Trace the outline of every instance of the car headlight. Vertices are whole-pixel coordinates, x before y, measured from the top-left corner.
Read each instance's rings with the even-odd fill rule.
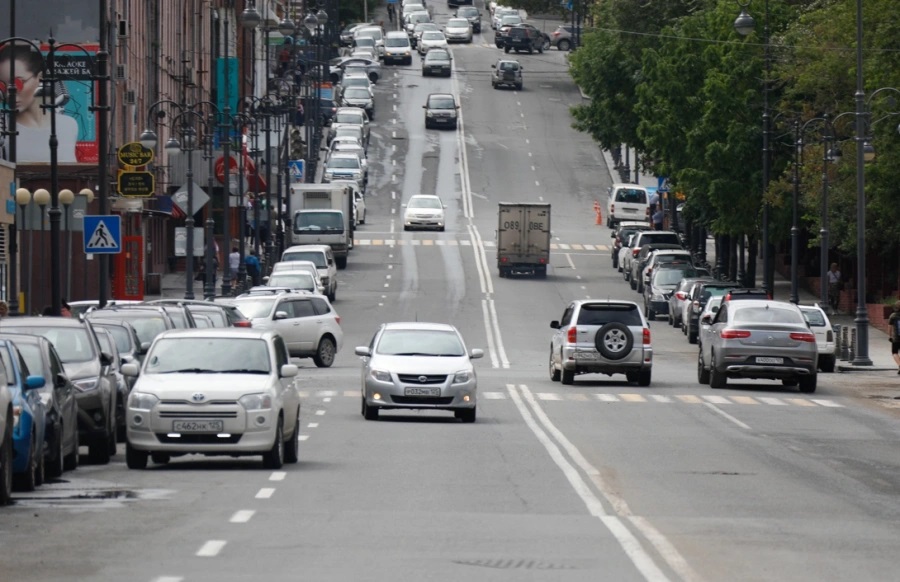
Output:
[[[453,380],[453,384],[457,384],[466,383],[471,379],[472,374],[468,371],[461,371],[454,374]]]
[[[426,113],[426,117],[433,117],[434,115],[434,113],[430,111],[427,111]]]
[[[151,410],[156,403],[159,402],[159,398],[153,394],[138,392],[132,392],[129,397],[128,404],[130,409]]]
[[[272,400],[271,395],[259,393],[261,394],[250,394],[242,397],[237,401],[247,410],[263,410],[272,408]]]
[[[88,379],[85,379],[74,381],[73,384],[78,391],[83,392],[87,392],[98,389],[99,384],[99,378],[92,378]]]
[[[377,370],[371,370],[371,375],[374,380],[384,382],[391,382],[392,380],[391,374],[389,371]]]

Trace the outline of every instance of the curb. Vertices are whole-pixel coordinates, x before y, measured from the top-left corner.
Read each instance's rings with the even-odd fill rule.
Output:
[[[880,366],[876,365],[868,366],[854,365],[849,363],[847,364],[838,364],[836,367],[838,371],[843,372],[896,372],[898,368],[894,367]]]

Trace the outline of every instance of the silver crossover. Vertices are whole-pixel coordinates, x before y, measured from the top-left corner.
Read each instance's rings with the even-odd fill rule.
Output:
[[[483,350],[477,349],[467,350],[460,334],[454,326],[446,324],[412,322],[383,324],[368,346],[356,347],[355,354],[365,357],[362,372],[362,414],[368,420],[376,420],[382,409],[438,409],[454,411],[456,417],[464,422],[474,422],[476,418],[477,392],[477,378],[471,360],[483,357]]]
[[[807,324],[801,311],[796,305],[779,301],[746,299],[738,301],[723,301],[717,313],[703,315],[709,326],[700,344],[698,363],[698,379],[701,384],[708,384],[713,388],[725,388],[728,378],[769,379],[781,380],[785,386],[798,385],[801,392],[812,393],[816,390],[817,352],[816,337]]]

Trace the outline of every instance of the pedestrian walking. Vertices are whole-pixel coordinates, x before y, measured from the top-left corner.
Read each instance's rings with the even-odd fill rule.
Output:
[[[389,19],[390,22],[393,23],[395,19],[395,5],[392,1],[387,4],[387,11]]]
[[[252,282],[252,285],[256,286],[260,284],[261,265],[254,248],[245,258],[246,271]]]
[[[889,339],[891,343],[891,349],[892,357],[898,367],[898,375],[900,375],[900,300],[894,303],[893,311],[888,320],[889,332]]]
[[[828,288],[828,300],[834,314],[838,313],[838,309],[840,301],[840,294],[843,285],[842,280],[842,276],[837,264],[838,263],[832,263],[829,271],[828,271],[826,276]]]

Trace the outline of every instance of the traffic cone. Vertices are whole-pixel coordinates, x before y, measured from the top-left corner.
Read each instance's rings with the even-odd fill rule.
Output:
[[[594,209],[596,216],[596,220],[595,224],[598,225],[602,225],[602,215],[600,205],[598,201],[595,201],[594,205]]]

